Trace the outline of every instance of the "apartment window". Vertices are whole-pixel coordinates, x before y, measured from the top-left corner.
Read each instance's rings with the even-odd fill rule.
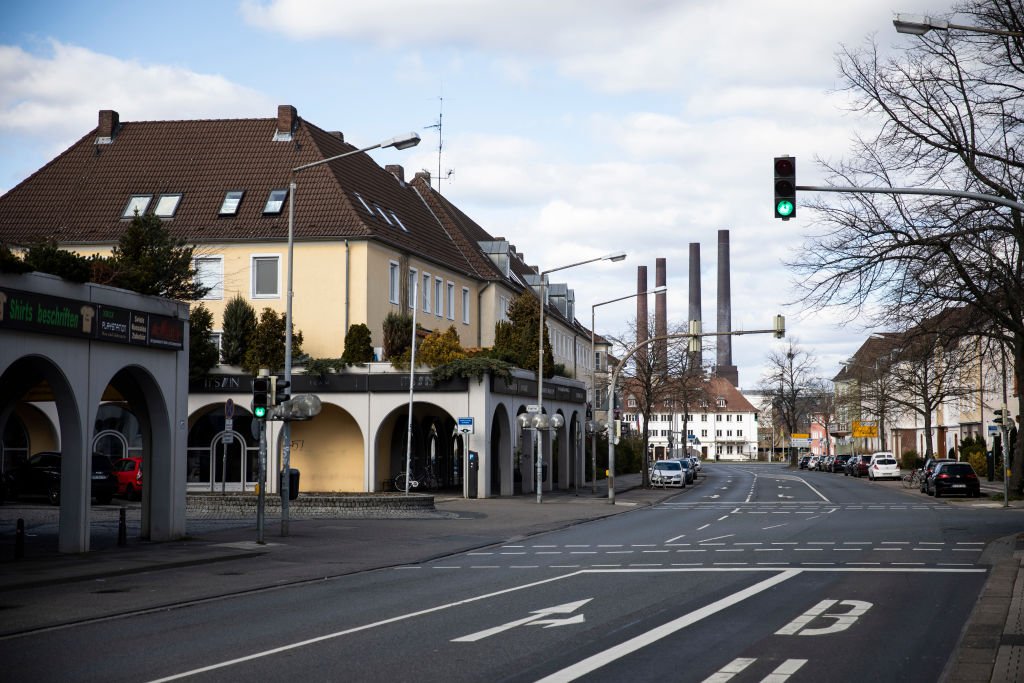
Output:
[[[161,195],[157,201],[154,211],[154,215],[161,218],[169,218],[173,217],[183,195],[178,193],[176,194],[169,194]]]
[[[737,416],[736,414],[736,422],[743,421],[743,416],[742,414],[738,414]]]
[[[201,286],[208,290],[202,299],[211,300],[218,300],[223,299],[223,257],[203,257],[194,259],[194,265],[196,272],[195,281]]]
[[[690,429],[686,431],[688,432],[687,433],[688,437],[693,437],[694,435],[694,430]]]
[[[729,455],[733,454],[734,452],[733,446],[729,445],[731,446],[727,446],[726,453]]]
[[[726,407],[726,400],[723,398],[719,397],[716,402],[717,407],[723,408]]]
[[[726,436],[731,437],[732,437],[733,433],[732,430],[727,430],[726,435]]]
[[[701,417],[701,421],[706,423],[708,416],[707,414],[702,414]]]
[[[422,279],[422,303],[423,311],[429,314],[431,311],[431,277],[429,273],[424,273]]]
[[[449,281],[447,284],[447,316],[449,320],[454,320],[455,316],[455,286],[453,282]]]
[[[499,295],[499,319],[508,321],[509,297],[505,295]]]
[[[152,195],[132,195],[122,215],[123,218],[134,218],[135,214],[143,215],[148,207],[152,199]]]
[[[726,417],[726,421],[732,421],[732,416],[731,414],[727,414]]]
[[[600,352],[595,351],[594,354],[594,367],[596,370],[600,370]]]
[[[394,261],[389,261],[389,302],[393,304],[399,304],[400,290],[400,271],[399,264]]]
[[[263,211],[264,215],[272,215],[281,213],[285,199],[287,198],[288,190],[284,189],[270,190],[269,195]]]
[[[408,304],[409,308],[415,308],[417,296],[417,281],[418,273],[416,269],[410,269],[408,275],[408,285],[409,289],[408,296]]]
[[[275,298],[279,296],[280,289],[279,256],[252,256],[252,298]]]
[[[462,322],[468,325],[470,322],[470,293],[468,288],[464,287],[462,289]]]
[[[701,431],[701,437],[707,438],[708,434],[708,430],[704,429],[702,430]]]
[[[244,195],[244,191],[228,191],[225,195],[224,199],[218,213],[222,216],[230,216],[237,215],[240,203]]]
[[[716,421],[722,421],[722,416],[721,414],[717,414],[715,415]]]
[[[222,331],[212,331],[211,334],[211,340],[215,345],[217,349],[217,354],[218,362],[223,362],[222,353],[222,338],[223,334]]]
[[[742,430],[736,430],[736,436],[738,437],[742,437],[743,435],[743,434]]]
[[[716,430],[716,437],[722,437],[722,430]]]
[[[437,277],[434,284],[434,294],[435,314],[439,317],[443,317],[444,310],[443,291],[443,278]]]

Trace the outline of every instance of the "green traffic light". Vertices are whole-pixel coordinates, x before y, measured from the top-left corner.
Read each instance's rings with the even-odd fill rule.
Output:
[[[777,203],[776,212],[778,216],[785,217],[791,216],[794,211],[794,204],[788,200],[782,200]]]
[[[255,407],[254,412],[255,417],[262,419],[266,416],[267,409],[264,407]]]

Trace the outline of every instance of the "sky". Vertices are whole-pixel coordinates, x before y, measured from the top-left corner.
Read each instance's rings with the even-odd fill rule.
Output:
[[[595,311],[597,332],[622,337],[636,316],[635,300],[591,307],[636,292],[637,266],[647,266],[649,287],[654,287],[656,258],[667,258],[668,323],[684,326],[688,315],[689,244],[700,243],[703,329],[716,328],[718,230],[730,230],[732,330],[768,330],[778,312],[787,317],[787,340],[754,334],[733,337],[733,357],[743,389],[755,388],[766,369],[767,354],[792,340],[816,358],[819,376],[831,378],[871,331],[842,311],[806,311],[784,262],[795,257],[807,236],[823,228],[798,197],[797,218],[786,222],[773,218],[773,156],[796,156],[798,185],[824,184],[816,159],[835,161],[848,154],[855,134],[876,130],[877,123],[851,108],[839,81],[835,55],[842,45],[858,46],[873,36],[885,53],[907,46],[916,38],[895,33],[891,22],[894,11],[939,16],[950,11],[949,0],[773,0],[277,0],[32,1],[0,4],[0,194],[8,191],[96,126],[99,109],[117,109],[122,121],[275,117],[278,104],[293,104],[301,117],[326,130],[342,130],[347,142],[363,147],[411,130],[422,135],[421,145],[408,151],[379,150],[370,154],[380,164],[402,164],[408,176],[426,168],[439,182],[443,193],[492,235],[510,240],[529,263],[545,270],[624,250],[628,259],[580,266],[550,276],[575,290],[578,319],[588,327]]]

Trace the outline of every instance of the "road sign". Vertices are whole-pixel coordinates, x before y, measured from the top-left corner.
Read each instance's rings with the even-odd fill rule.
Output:
[[[233,418],[234,416],[235,405],[233,400],[229,397],[225,402],[224,410],[225,418],[229,420]]]
[[[811,444],[811,440],[802,438],[791,438],[790,445],[796,447],[809,447]]]
[[[540,413],[540,406],[535,404],[531,404],[526,407],[528,413]]]
[[[790,435],[794,439],[808,439],[810,438],[810,434],[808,433],[794,433]]]
[[[228,444],[234,444],[233,417],[227,416],[225,419],[225,434],[223,438],[223,443]]]
[[[459,417],[457,419],[459,431],[465,434],[475,434],[475,423],[473,417]]]
[[[874,438],[878,436],[878,428],[876,422],[858,421],[854,420],[851,425],[852,436],[855,438]]]

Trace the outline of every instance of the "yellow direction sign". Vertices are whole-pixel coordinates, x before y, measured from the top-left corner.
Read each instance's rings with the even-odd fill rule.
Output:
[[[855,421],[854,420],[851,425],[852,436],[855,438],[874,438],[878,436],[878,430],[877,423],[873,421],[869,422]]]
[[[810,434],[808,433],[792,433],[790,438],[797,439],[808,439],[810,438]]]

